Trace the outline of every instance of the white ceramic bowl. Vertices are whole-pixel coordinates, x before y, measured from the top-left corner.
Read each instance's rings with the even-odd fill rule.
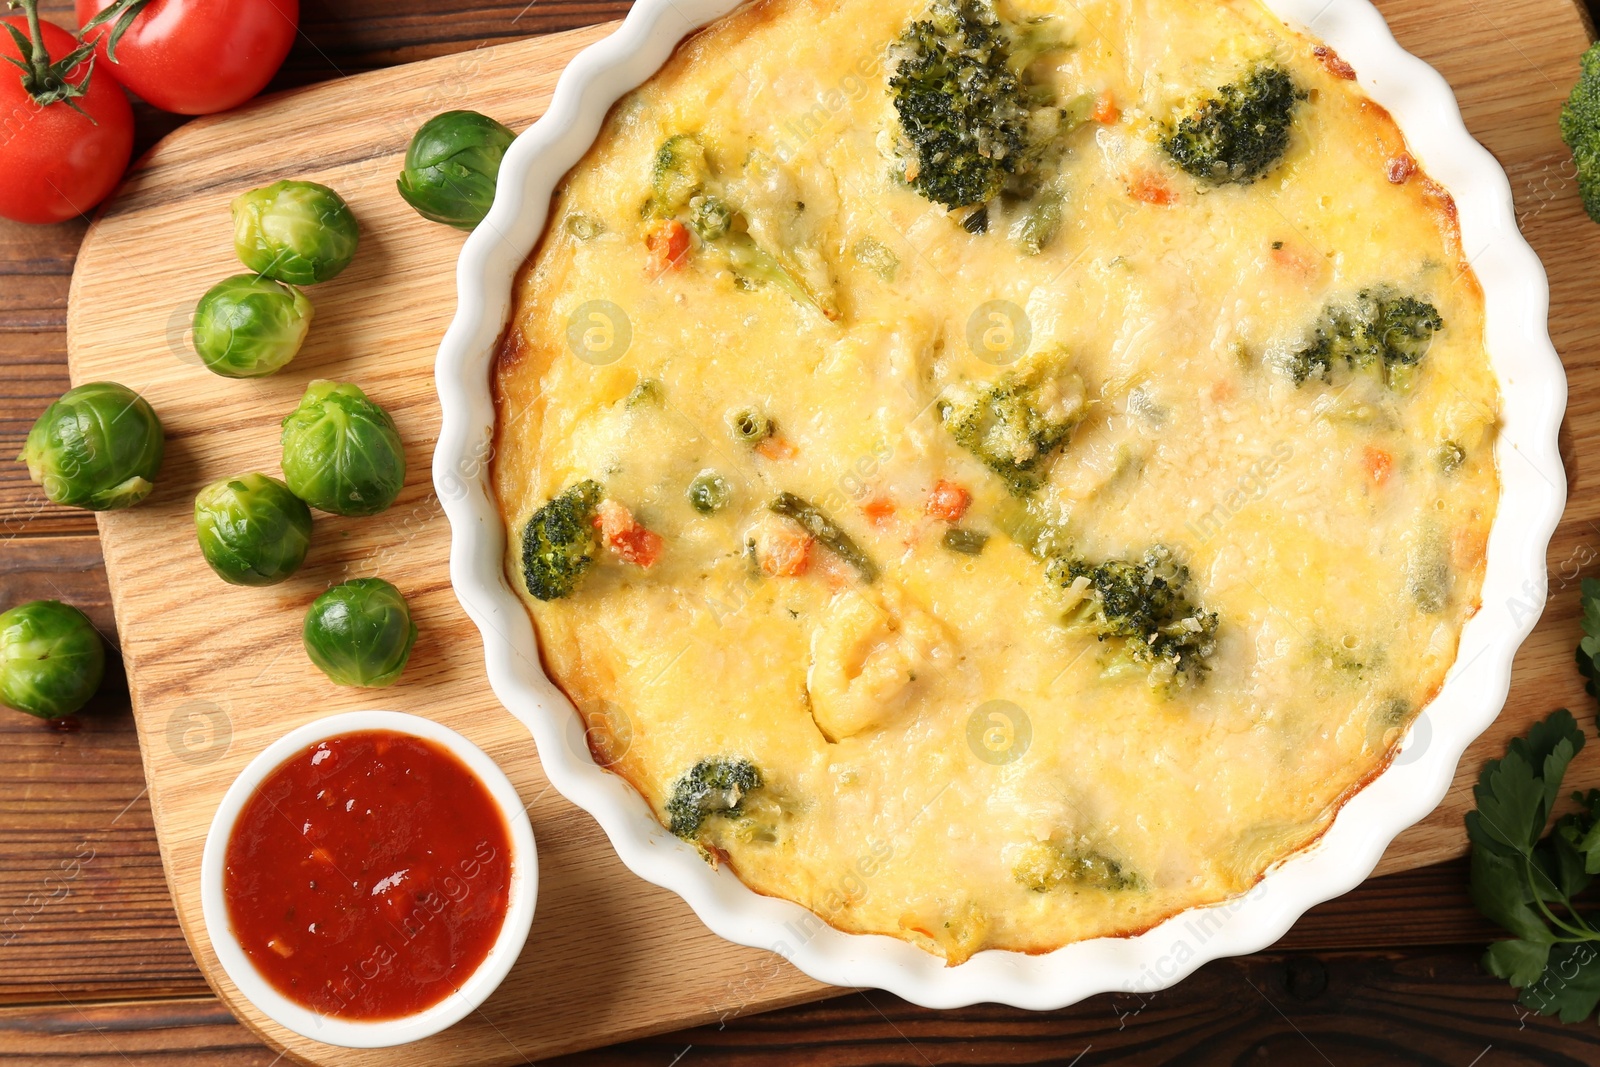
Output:
[[[272,1020],[300,1035],[329,1044],[353,1048],[389,1047],[423,1039],[454,1024],[478,1008],[503,980],[524,947],[534,914],[537,886],[537,859],[533,835],[523,802],[507,777],[488,755],[456,731],[427,719],[405,713],[374,710],[341,713],[311,722],[286,734],[256,756],[239,775],[224,796],[208,832],[201,865],[202,912],[209,939],[227,975],[244,996]],[[486,787],[506,822],[512,850],[507,912],[498,938],[481,964],[454,995],[416,1014],[393,1020],[355,1022],[318,1013],[282,996],[256,969],[234,935],[222,890],[226,845],[243,806],[265,778],[287,760],[328,737],[365,730],[386,730],[432,740],[460,759]]]
[[[1464,628],[1458,660],[1393,764],[1344,807],[1319,843],[1277,865],[1248,895],[1181,914],[1136,937],[1088,940],[1037,956],[987,950],[956,967],[894,938],[837,932],[794,903],[755,894],[725,868],[716,871],[660,827],[638,792],[593,762],[573,707],[543,673],[530,620],[503,573],[504,532],[486,475],[496,416],[489,389],[491,354],[509,314],[512,277],[542,233],[553,187],[591,144],[610,105],[657,70],[683,35],[736,7],[734,0],[639,0],[618,32],[576,56],[561,78],[547,114],[513,143],[503,163],[493,210],[466,242],[457,269],[459,308],[439,352],[436,376],[444,416],[433,476],[452,528],[451,575],[458,597],[483,634],[489,678],[499,698],[534,734],[545,771],[558,790],[596,818],[629,869],[683,897],[710,929],[730,940],[779,952],[812,977],[835,985],[880,987],[918,1004],[944,1008],[989,1001],[1047,1010],[1105,991],[1146,992],[1166,987],[1212,959],[1258,951],[1278,940],[1304,911],[1361,883],[1397,833],[1426,816],[1444,797],[1463,751],[1497,716],[1508,690],[1512,657],[1544,607],[1546,547],[1565,504],[1565,480],[1556,440],[1567,397],[1564,373],[1547,332],[1548,285],[1542,266],[1517,230],[1509,181],[1494,159],[1466,131],[1450,88],[1436,71],[1401,49],[1367,0],[1268,0],[1285,22],[1325,41],[1356,69],[1361,87],[1395,116],[1419,162],[1456,198],[1464,246],[1486,291],[1488,348],[1503,392],[1504,422],[1496,453],[1503,483],[1482,592],[1483,608]]]

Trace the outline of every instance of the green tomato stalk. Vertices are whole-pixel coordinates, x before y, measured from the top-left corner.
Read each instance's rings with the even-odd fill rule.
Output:
[[[65,103],[94,123],[96,121],[75,101],[87,93],[94,67],[94,42],[85,42],[53,64],[43,41],[37,0],[8,0],[7,8],[23,10],[30,31],[26,37],[11,23],[4,24],[25,60],[7,57],[8,61],[20,68],[23,87],[36,104],[42,108],[55,103]],[[76,84],[68,80],[69,73],[87,59],[88,65],[82,78]]]
[[[87,35],[90,31],[114,20],[114,24],[107,40],[106,56],[111,62],[117,63],[115,52],[116,47],[135,19],[153,0],[115,0],[84,24],[80,31],[80,37]]]
[[[0,614],[0,703],[39,718],[53,719],[71,714],[82,708],[96,692],[104,676],[105,654],[101,638],[87,617],[76,608],[51,600],[26,603]]]
[[[374,688],[388,686],[397,680],[405,668],[418,632],[404,597],[394,585],[377,578],[361,578],[335,585],[313,602],[303,625],[303,643],[310,660],[337,685]]]

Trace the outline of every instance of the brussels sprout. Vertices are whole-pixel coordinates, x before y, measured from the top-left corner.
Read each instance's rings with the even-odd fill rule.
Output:
[[[43,486],[46,496],[54,503],[100,511],[131,507],[150,493],[164,454],[164,435],[160,421],[149,404],[135,392],[117,383],[99,382],[73,388],[46,409],[33,426],[17,459],[26,463],[33,481]]]
[[[103,679],[106,653],[99,635],[82,611],[57,601],[47,600],[26,603],[0,614],[0,703],[38,717],[52,719],[75,713],[92,697]]]
[[[296,496],[322,511],[348,516],[365,516],[381,512],[393,502],[403,486],[406,466],[402,443],[391,417],[354,385],[322,380],[312,382],[299,407],[282,422],[282,468],[288,486]]]
[[[334,586],[313,601],[303,625],[303,643],[309,658],[337,685],[377,688],[388,686],[398,679],[407,662],[418,632],[403,596],[395,586],[379,578],[359,578]]]
[[[464,110],[445,112],[425,122],[412,138],[397,186],[402,197],[425,218],[470,231],[486,216],[493,201],[498,173],[505,152],[515,136],[510,129],[482,114]]]
[[[293,574],[301,565],[309,547],[312,519],[308,506],[278,480],[257,472],[211,483],[196,496],[194,512],[198,543],[209,566],[227,583],[245,586],[263,586],[278,583]]]
[[[196,307],[193,328],[193,345],[209,370],[228,378],[253,378],[272,374],[294,359],[309,329],[314,310],[309,300],[294,286],[250,274],[239,274],[226,279],[207,291]]]
[[[296,285],[307,285],[327,281],[342,272],[356,255],[360,229],[346,202],[329,187],[306,181],[281,181],[240,195],[232,204],[236,252],[243,264],[259,275]]]

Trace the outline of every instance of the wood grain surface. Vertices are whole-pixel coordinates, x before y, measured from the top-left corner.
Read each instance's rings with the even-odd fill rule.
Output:
[[[573,1063],[672,1062],[692,1048],[693,1062],[1069,1062],[1091,1045],[1082,1062],[1219,1062],[1278,1055],[1285,1063],[1317,1058],[1313,1046],[1334,1062],[1469,1062],[1487,1047],[1510,1062],[1595,1062],[1592,1032],[1519,1018],[1505,987],[1475,972],[1476,947],[1492,934],[1463,899],[1463,871],[1453,863],[1375,881],[1310,913],[1279,947],[1297,953],[1215,964],[1135,1013],[1113,996],[1037,1017],[998,1008],[928,1014],[880,994],[859,995],[579,1057]],[[0,991],[0,1055],[24,1062],[84,1062],[100,1056],[152,1062],[273,1062],[205,993],[177,933],[151,848],[151,815],[114,680],[72,733],[7,720],[0,761]],[[1534,716],[1561,701],[1587,708],[1569,664],[1576,576],[1596,573],[1600,539],[1573,457],[1585,453],[1583,370],[1596,356],[1594,309],[1586,303],[1581,266],[1593,252],[1591,229],[1578,222],[1568,160],[1554,137],[1554,108],[1573,77],[1586,27],[1560,3],[1483,9],[1468,3],[1441,20],[1435,7],[1382,4],[1403,44],[1440,66],[1462,98],[1469,125],[1508,167],[1527,231],[1554,276],[1553,332],[1574,379],[1568,453],[1574,500],[1551,551],[1553,610],[1520,660],[1511,702]],[[61,389],[65,282],[81,226],[0,229],[0,449],[14,450],[38,408]],[[489,38],[594,21],[600,10],[552,5],[533,12],[516,5],[464,13],[395,9],[354,3],[306,11],[305,36],[280,85],[472,46]],[[80,603],[112,635],[106,593],[86,517],[47,506],[12,470],[0,476],[0,592],[6,604],[44,594]],[[183,254],[226,274],[226,227],[209,250],[200,225],[187,228]],[[1430,819],[1431,833],[1416,834],[1422,854],[1447,854],[1459,847],[1459,817]],[[357,563],[382,547],[341,545],[320,567]],[[199,441],[191,474],[227,454]],[[410,505],[427,465],[413,441],[414,485],[396,512]],[[175,122],[144,110],[140,130],[145,139]],[[178,733],[178,748],[207,750],[204,730]],[[52,875],[86,850],[93,854],[68,881]],[[407,233],[406,260],[438,251]],[[409,397],[402,427],[414,439],[420,411]],[[206,674],[202,640],[183,668]],[[324,348],[317,373],[348,358]],[[340,297],[313,294],[325,319]],[[1284,998],[1263,977],[1282,967]],[[519,128],[532,114],[499,111]],[[534,823],[549,854],[537,803]],[[1342,980],[1316,981],[1317,968]]]
[[[432,375],[434,351],[454,308],[453,266],[462,236],[419,218],[393,189],[405,147],[417,124],[442,109],[470,105],[521,129],[541,113],[559,73],[576,52],[612,31],[605,25],[349,77],[184,126],[146,157],[84,239],[69,299],[68,348],[73,380],[118,380],[143,394],[163,417],[168,451],[156,490],[140,507],[98,517],[161,853],[182,925],[199,962],[225,1003],[274,1043],[311,1062],[345,1065],[514,1063],[820,995],[825,989],[768,954],[734,946],[708,933],[679,899],[628,874],[593,823],[548,787],[527,730],[497,703],[484,676],[481,641],[448,585],[449,534],[428,473],[439,420]],[[529,947],[491,1001],[448,1032],[400,1051],[341,1051],[278,1027],[242,998],[216,963],[199,911],[199,857],[218,799],[247,761],[287,729],[339,710],[374,707],[414,712],[458,728],[504,766],[526,801],[540,851],[540,896]],[[194,544],[192,501],[200,486],[218,478],[254,470],[277,471],[279,424],[313,378],[357,382],[393,414],[407,447],[408,486],[391,509],[371,519],[317,518],[308,564],[289,581],[261,591],[229,588],[203,567]],[[215,281],[238,270],[227,206],[238,193],[283,177],[309,178],[339,189],[363,225],[361,254],[339,278],[308,292],[317,309],[312,334],[291,367],[259,382],[222,380],[200,365],[184,333],[196,299]],[[421,634],[401,683],[379,693],[335,687],[305,657],[297,637],[308,602],[334,582],[377,574],[395,582],[407,596]]]

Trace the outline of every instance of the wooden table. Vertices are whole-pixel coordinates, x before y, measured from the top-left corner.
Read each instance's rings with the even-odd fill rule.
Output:
[[[947,1012],[924,1011],[879,992],[860,993],[565,1058],[562,1065],[657,1064],[1107,1063],[1554,1064],[1600,1063],[1600,1031],[1592,1023],[1566,1027],[1519,1010],[1508,987],[1478,970],[1482,946],[1496,934],[1467,900],[1465,863],[1457,861],[1370,881],[1352,894],[1312,910],[1271,953],[1211,964],[1174,989],[1151,996],[1103,995],[1061,1012],[1037,1014],[990,1006]],[[17,1064],[270,1065],[278,1059],[212,998],[179,932],[160,865],[125,685],[114,666],[100,696],[69,730],[0,712],[0,1060]],[[628,7],[622,0],[483,3],[458,12],[415,0],[330,0],[305,4],[301,38],[273,87],[286,88],[377,67],[619,17]],[[38,410],[65,389],[66,292],[84,224],[31,228],[0,222],[0,457],[13,456]],[[47,505],[20,466],[0,461],[0,606],[47,596],[78,604],[108,635],[116,633],[92,517]],[[1593,565],[1595,531],[1569,519],[1553,543],[1551,557]],[[140,151],[182,121],[139,107]],[[1493,12],[1465,0],[1460,17],[1473,33],[1500,33]],[[46,15],[67,23],[70,4],[45,2]]]

